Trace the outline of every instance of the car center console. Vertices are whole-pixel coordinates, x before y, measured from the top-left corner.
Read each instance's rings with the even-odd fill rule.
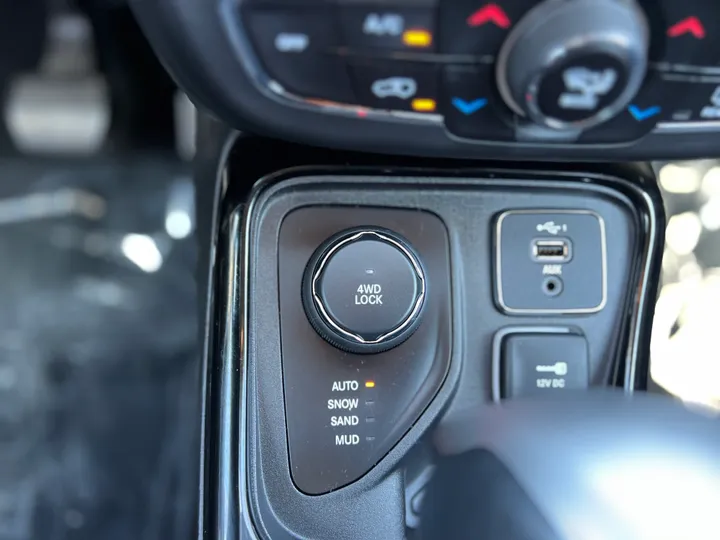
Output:
[[[708,0],[458,0],[454,1],[264,0],[132,0],[134,9],[153,46],[181,86],[200,107],[196,181],[204,327],[202,430],[198,538],[408,538],[422,525],[423,496],[443,446],[442,429],[451,424],[471,432],[484,426],[462,423],[469,411],[520,400],[614,386],[628,393],[646,389],[650,332],[663,250],[664,210],[652,167],[624,161],[712,156],[720,140],[720,8]]]
[[[644,159],[711,155],[720,142],[720,27],[717,5],[710,0],[486,0],[431,1],[281,0],[178,0],[172,3],[135,0],[136,12],[171,71],[197,101],[237,127],[318,144],[386,152],[463,157],[521,157],[540,160],[545,156],[591,159]]]
[[[558,167],[551,171],[533,167],[477,167],[470,163],[415,158],[411,167],[404,158],[320,149],[236,134],[223,139],[203,130],[204,140],[216,140],[215,152],[203,153],[207,177],[221,164],[208,257],[210,264],[204,376],[204,445],[199,529],[201,538],[410,538],[421,524],[422,501],[439,452],[435,436],[482,405],[586,391],[590,388],[617,386],[629,393],[646,387],[648,341],[663,245],[664,216],[652,173],[642,166]]]

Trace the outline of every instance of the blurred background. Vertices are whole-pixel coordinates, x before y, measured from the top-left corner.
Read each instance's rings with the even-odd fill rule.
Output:
[[[196,424],[198,357],[195,282],[194,195],[188,166],[193,154],[194,109],[163,71],[123,2],[103,0],[0,0],[0,179],[0,500],[0,540],[120,539],[149,540],[191,537],[195,513],[197,444]]]
[[[0,95],[3,115],[0,124],[0,346],[0,540],[123,539],[189,538],[194,512],[196,442],[192,414],[197,402],[195,380],[200,352],[196,341],[194,215],[194,196],[189,164],[194,154],[194,109],[157,62],[122,0],[0,0]],[[662,290],[657,304],[652,351],[652,376],[657,387],[687,400],[720,406],[720,357],[716,327],[720,302],[720,162],[656,163],[669,214]]]
[[[663,192],[668,219],[663,267],[662,287],[656,306],[651,353],[651,374],[654,382],[667,391],[685,400],[720,407],[720,337],[718,331],[720,296],[720,162],[713,160],[691,162],[655,164]]]

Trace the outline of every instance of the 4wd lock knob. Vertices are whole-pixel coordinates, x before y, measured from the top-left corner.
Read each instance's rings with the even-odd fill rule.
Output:
[[[406,241],[398,235],[386,229],[364,227],[344,231],[332,237],[320,246],[311,259],[306,269],[303,282],[303,303],[309,320],[320,336],[333,345],[349,352],[364,354],[383,352],[402,343],[414,332],[419,324],[426,296],[426,282],[424,270],[418,256]]]

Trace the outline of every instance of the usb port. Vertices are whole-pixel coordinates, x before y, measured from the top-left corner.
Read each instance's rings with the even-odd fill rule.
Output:
[[[533,239],[531,253],[532,259],[538,262],[551,263],[561,263],[568,262],[571,258],[571,244],[568,239],[560,238],[555,239]]]

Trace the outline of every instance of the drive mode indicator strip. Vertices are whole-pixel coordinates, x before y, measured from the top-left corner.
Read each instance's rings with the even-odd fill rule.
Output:
[[[371,443],[375,440],[374,431],[375,415],[376,385],[373,380],[360,381],[356,380],[346,380],[344,381],[333,381],[331,390],[334,396],[327,400],[327,408],[331,413],[329,426],[333,429],[334,445],[339,446],[353,446],[365,442]]]

